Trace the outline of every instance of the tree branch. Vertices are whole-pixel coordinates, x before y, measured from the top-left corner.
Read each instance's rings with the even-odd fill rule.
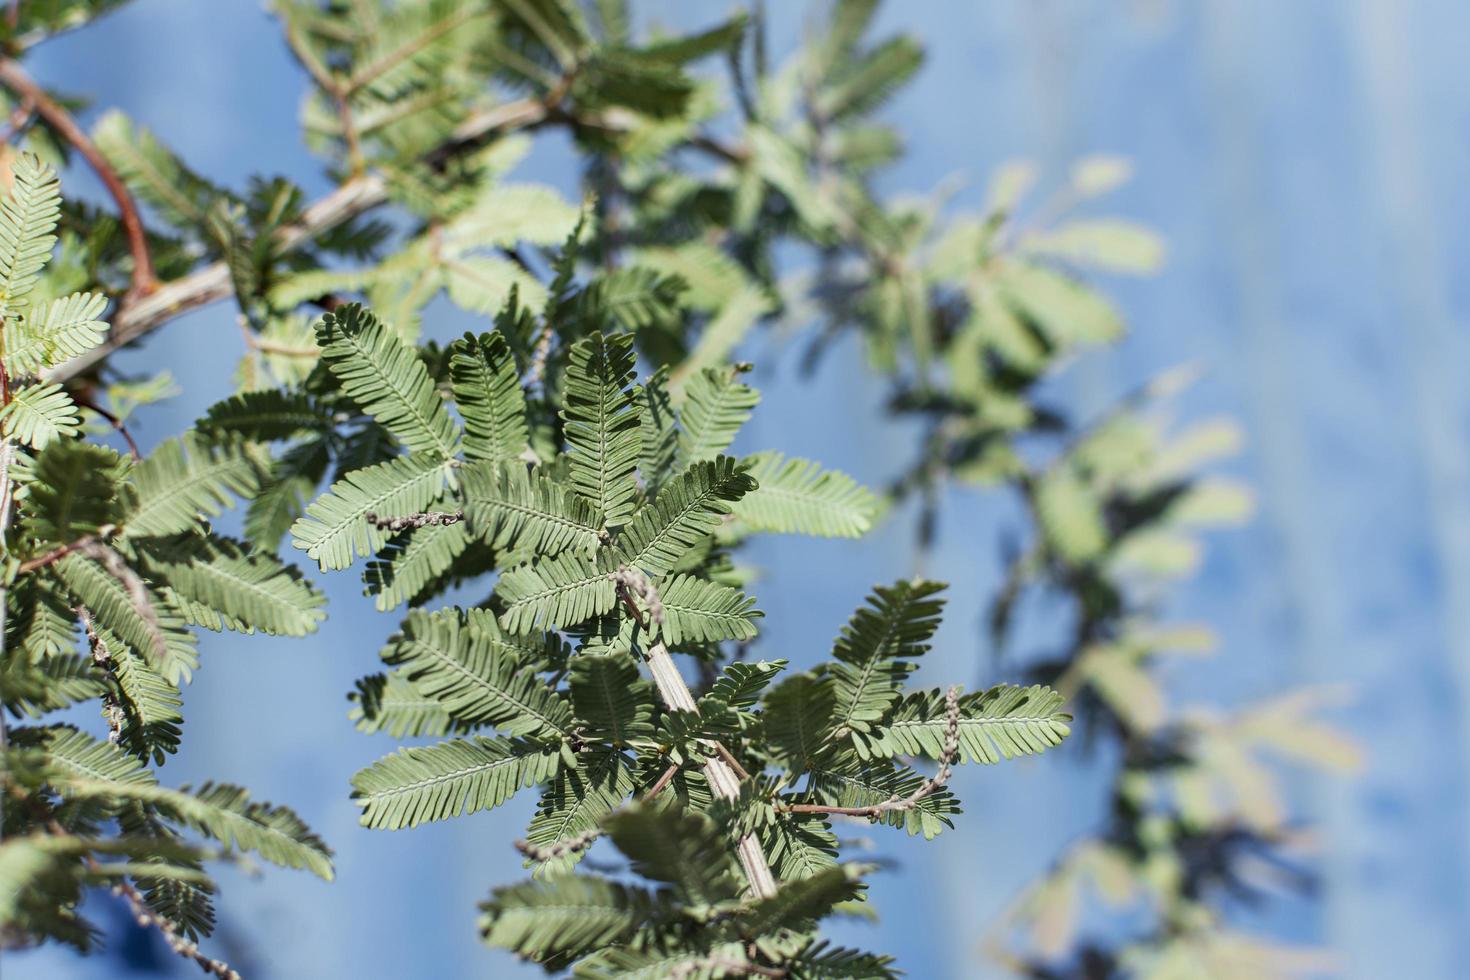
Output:
[[[159,287],[151,293],[122,306],[113,314],[111,334],[102,345],[45,373],[47,380],[63,382],[89,371],[116,350],[148,334],[178,316],[229,298],[234,294],[229,270],[224,262],[217,262]],[[437,168],[462,153],[479,146],[494,134],[534,128],[553,122],[622,132],[636,123],[633,114],[612,110],[597,117],[580,117],[560,112],[545,99],[530,98],[505,103],[471,117],[459,126],[451,138],[424,157],[426,163]],[[388,187],[379,174],[368,173],[352,178],[307,208],[297,223],[277,231],[277,248],[283,252],[290,251],[323,233],[388,202]],[[732,162],[744,161],[748,154],[740,147],[730,147],[705,136],[690,140],[690,145]]]
[[[141,217],[129,191],[110,164],[65,108],[50,98],[43,88],[13,59],[0,57],[0,81],[32,106],[40,116],[83,156],[101,180],[117,205],[133,262],[132,287],[128,297],[140,297],[152,291],[157,283]]]
[[[880,803],[861,807],[844,807],[819,804],[788,804],[777,807],[784,812],[838,815],[875,819],[887,813],[913,810],[918,804],[944,787],[952,774],[953,766],[959,752],[960,690],[958,686],[949,688],[946,697],[946,728],[939,759],[939,768],[934,776],[927,780],[906,797],[894,797]]]
[[[645,648],[644,653],[649,672],[666,707],[670,710],[698,714],[697,704],[664,643],[660,640]],[[737,852],[752,893],[757,899],[776,895],[777,884],[760,841],[753,833],[739,838]],[[699,743],[717,753],[705,757],[702,761],[705,774],[714,795],[728,799],[739,799],[741,782],[729,764],[717,754],[721,747],[713,740],[700,738]],[[614,575],[620,595],[631,605],[631,588],[620,571]],[[651,600],[645,595],[645,601],[652,605],[658,601],[654,592]],[[647,591],[653,592],[651,584]]]

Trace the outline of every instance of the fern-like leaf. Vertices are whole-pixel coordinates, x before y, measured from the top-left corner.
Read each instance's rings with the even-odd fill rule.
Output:
[[[434,384],[416,351],[386,327],[369,310],[357,304],[346,304],[324,315],[316,328],[323,359],[349,396],[398,438],[408,450],[449,459],[457,451],[459,439],[456,427],[435,389]]]
[[[527,449],[528,439],[524,397],[520,387],[515,361],[505,340],[498,331],[478,335],[467,334],[452,345],[450,363],[451,389],[465,425],[464,451],[467,459],[519,459]]]
[[[608,336],[596,333],[572,346],[565,378],[565,406],[562,412],[568,445],[572,485],[583,498],[600,510],[608,527],[620,527],[632,517],[637,493],[635,474],[641,447],[639,414],[628,387],[635,376],[631,334]]]
[[[554,962],[572,958],[630,939],[641,929],[669,916],[669,903],[647,891],[593,876],[570,875],[525,882],[494,890],[491,899],[481,905],[480,936],[489,945],[506,949],[535,962]]]
[[[669,570],[720,523],[721,518],[730,512],[730,504],[756,488],[742,466],[730,457],[719,456],[712,460],[696,462],[678,477],[666,484],[653,502],[641,509],[619,538],[619,545],[628,562],[655,578]]]
[[[755,600],[736,589],[689,575],[677,575],[659,584],[664,616],[662,635],[670,646],[677,647],[690,643],[711,643],[726,640],[750,640],[758,633],[754,622],[764,614],[754,608]]]
[[[760,397],[758,390],[735,381],[735,372],[728,368],[706,368],[691,378],[684,390],[684,401],[679,414],[680,432],[678,441],[679,459],[686,464],[713,458],[728,449],[737,432],[749,418]]]
[[[1059,744],[1070,732],[1071,716],[1062,710],[1065,701],[1059,693],[1040,685],[1027,687],[1003,685],[960,698],[960,761],[989,764],[1024,755],[1036,754]],[[903,699],[872,737],[854,741],[877,756],[923,756],[939,759],[947,725],[944,691],[914,693]]]
[[[478,737],[455,739],[429,746],[405,748],[382,759],[353,776],[354,798],[362,810],[361,823],[368,828],[398,830],[500,806],[521,790],[546,781],[555,774],[561,761],[558,749],[532,742]]]
[[[564,698],[536,675],[536,665],[528,662],[524,644],[501,634],[497,625],[488,616],[478,628],[471,628],[462,611],[452,608],[431,614],[416,610],[409,614],[402,633],[395,637],[382,652],[386,663],[403,668],[404,675],[420,693],[437,699],[452,718],[471,725],[493,724],[507,735],[532,735],[557,739],[571,728],[572,712]]]
[[[822,469],[817,463],[797,458],[788,459],[778,453],[763,453],[752,456],[750,473],[759,487],[731,507],[741,522],[754,530],[828,537],[859,537],[870,529],[879,511],[879,501],[870,491],[840,471]]]
[[[461,478],[467,509],[473,531],[497,549],[528,549],[540,555],[549,556],[573,547],[589,557],[599,544],[600,515],[592,505],[565,487],[534,471],[528,471],[524,463],[517,461],[484,461],[463,467]]]
[[[36,383],[19,388],[0,412],[0,432],[7,438],[41,451],[52,442],[71,436],[80,424],[75,403],[58,383]]]
[[[261,463],[249,450],[248,444],[233,441],[211,447],[199,434],[191,432],[160,444],[149,457],[133,469],[130,479],[133,506],[124,519],[128,536],[158,536],[196,529],[201,515],[216,515],[233,504],[233,495],[248,499],[258,488],[262,473]]]
[[[629,656],[620,654],[582,654],[572,661],[570,683],[572,697],[582,739],[607,744],[620,748],[649,739],[653,735],[655,710],[651,684],[640,676],[638,668]]]
[[[561,842],[594,829],[626,800],[635,787],[635,771],[631,762],[619,752],[602,749],[595,749],[577,754],[575,768],[563,766],[543,794],[527,832],[527,841],[536,848],[548,849]],[[538,873],[550,873],[567,868],[580,859],[582,852],[578,851],[534,863]]]
[[[615,569],[605,551],[594,561],[569,553],[506,570],[497,584],[497,593],[507,606],[499,621],[512,634],[525,634],[537,629],[569,628],[606,613],[613,608],[616,601],[616,589],[612,576]]]
[[[308,507],[305,515],[292,526],[293,545],[318,561],[323,569],[340,569],[350,565],[355,555],[370,556],[383,547],[388,534],[366,519],[369,514],[394,516],[423,512],[442,494],[449,473],[443,460],[431,454],[412,454],[354,471],[336,483]]]
[[[378,559],[369,563],[363,573],[367,594],[375,596],[376,609],[386,611],[419,597],[450,568],[470,544],[469,530],[462,521],[456,524],[429,525],[408,530],[395,536],[380,550]]]
[[[834,662],[829,669],[835,696],[834,726],[838,731],[867,732],[897,701],[908,673],[915,668],[911,661],[928,650],[927,642],[938,627],[944,601],[935,597],[945,588],[942,584],[920,580],[876,588],[867,605],[859,609],[843,629],[833,648]]]
[[[0,319],[9,320],[24,306],[26,298],[33,289],[56,241],[54,234],[60,211],[59,184],[54,170],[29,153],[16,155],[11,164],[12,181],[9,194],[0,201]]]

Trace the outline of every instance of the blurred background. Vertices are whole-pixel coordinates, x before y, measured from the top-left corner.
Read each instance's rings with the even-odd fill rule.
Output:
[[[1055,174],[1086,153],[1125,155],[1137,176],[1108,209],[1160,229],[1171,249],[1158,279],[1104,283],[1133,329],[1121,348],[1084,357],[1060,379],[1067,403],[1085,416],[1163,368],[1193,360],[1207,373],[1175,406],[1181,419],[1234,415],[1249,439],[1232,471],[1255,486],[1261,506],[1248,528],[1212,537],[1201,573],[1171,600],[1177,618],[1212,623],[1223,639],[1215,660],[1184,663],[1171,674],[1181,697],[1226,708],[1298,684],[1347,685],[1354,700],[1335,717],[1369,753],[1358,778],[1298,780],[1296,805],[1317,825],[1314,893],[1232,910],[1242,926],[1336,950],[1344,976],[1463,977],[1470,950],[1470,828],[1470,490],[1469,279],[1455,280],[1470,248],[1470,92],[1463,66],[1470,8],[1447,0],[1320,0],[1287,4],[1239,0],[936,0],[885,6],[880,27],[917,33],[930,56],[921,76],[884,113],[908,136],[909,156],[884,177],[884,191],[927,191],[955,173],[967,178],[956,204],[979,205],[985,176],[1006,159],[1030,157]],[[359,829],[347,779],[393,744],[353,732],[345,697],[398,619],[373,613],[353,574],[326,577],[331,618],[307,641],[203,635],[202,668],[185,696],[189,738],[162,774],[171,786],[215,774],[296,808],[337,850],[339,880],[331,886],[300,873],[224,874],[220,932],[209,946],[251,978],[540,975],[474,942],[475,903],[522,872],[508,841],[521,832],[534,800],[527,795],[500,811],[393,835]],[[83,121],[116,104],[207,174],[238,188],[251,174],[286,174],[313,195],[330,187],[301,143],[296,119],[305,79],[256,0],[139,0],[96,26],[44,46],[29,64],[44,84],[96,99]],[[844,925],[838,940],[894,953],[913,977],[989,977],[981,934],[1019,890],[1095,820],[1107,760],[1063,751],[993,769],[962,768],[954,782],[967,810],[959,831],[926,846],[887,836],[879,852],[896,863],[873,883],[882,922]],[[759,337],[744,349],[766,398],[737,449],[772,448],[820,459],[879,487],[909,458],[914,433],[884,416],[884,389],[847,341],[804,378],[776,339]],[[766,571],[753,589],[767,615],[759,656],[816,660],[869,587],[912,570],[912,515],[902,511],[866,540],[764,542],[752,556]],[[926,572],[954,583],[949,615],[921,681],[1000,679],[985,638],[981,613],[998,584],[1003,533],[1019,523],[1010,497],[966,491],[946,499],[941,539]],[[139,419],[144,449],[183,428],[229,386],[242,341],[224,304],[184,317],[115,362],[124,371],[172,371],[182,393]],[[5,954],[7,979],[197,975],[97,895],[88,910],[111,925],[110,951],[87,961],[60,950]],[[568,145],[546,136],[518,176],[575,191],[577,172]],[[801,38],[803,4],[770,4],[776,54]],[[667,1],[638,3],[645,15],[675,25],[720,15]],[[474,323],[448,308],[425,319],[427,335],[450,338]],[[90,174],[74,170],[63,190],[102,200]]]

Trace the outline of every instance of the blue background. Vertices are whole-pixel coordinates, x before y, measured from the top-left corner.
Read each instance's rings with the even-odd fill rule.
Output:
[[[1131,157],[1139,177],[1107,207],[1158,227],[1171,243],[1169,266],[1156,281],[1109,283],[1134,329],[1118,351],[1082,358],[1061,382],[1071,404],[1086,413],[1163,367],[1194,359],[1209,370],[1179,409],[1186,419],[1230,412],[1246,426],[1250,445],[1233,470],[1257,486],[1261,513],[1246,530],[1214,537],[1206,565],[1170,611],[1217,625],[1225,641],[1216,661],[1185,664],[1171,675],[1180,694],[1230,706],[1296,683],[1348,683],[1357,699],[1339,718],[1370,753],[1359,779],[1298,781],[1299,804],[1320,826],[1320,895],[1238,912],[1242,924],[1335,948],[1348,976],[1458,978],[1470,960],[1466,784],[1470,690],[1470,395],[1464,382],[1470,290],[1454,273],[1470,256],[1470,94],[1463,67],[1470,8],[1449,0],[1276,2],[1143,0],[935,0],[887,6],[882,22],[919,33],[931,57],[919,80],[885,112],[908,136],[911,154],[884,182],[885,190],[926,190],[956,171],[973,179],[959,201],[976,205],[983,176],[1010,157],[1034,157],[1054,173],[1081,154],[1103,151]],[[170,785],[216,775],[295,807],[338,849],[337,883],[274,869],[259,879],[225,871],[220,933],[208,946],[252,977],[442,977],[524,972],[474,940],[475,903],[521,870],[507,842],[525,824],[532,798],[495,813],[392,835],[361,830],[346,792],[349,775],[393,746],[352,731],[344,698],[397,620],[374,613],[350,572],[327,578],[332,618],[308,641],[204,635],[203,668],[186,695],[186,748],[162,773]],[[327,189],[294,124],[305,81],[260,5],[242,0],[141,0],[97,26],[43,47],[30,62],[43,81],[124,109],[206,173],[239,187],[254,173],[286,173],[314,194]],[[883,852],[902,861],[874,884],[881,924],[842,926],[841,940],[896,953],[913,977],[987,976],[980,934],[1013,894],[1095,818],[1109,760],[1057,751],[1038,761],[959,773],[956,786],[967,807],[961,830],[926,846],[886,837]],[[883,392],[852,343],[840,346],[812,380],[799,378],[771,341],[751,345],[766,400],[740,444],[812,456],[880,485],[909,457],[914,432],[883,418]],[[779,541],[760,546],[767,657],[815,660],[868,587],[912,568],[911,525],[904,514],[862,542]],[[997,582],[1000,536],[1019,516],[1004,494],[951,494],[930,574],[959,584],[925,681],[999,679],[981,635],[981,608]],[[145,447],[179,430],[229,384],[242,342],[223,305],[186,316],[117,362],[128,370],[173,370],[184,392],[140,421]],[[58,951],[5,954],[6,978],[120,977],[137,968],[198,975],[145,937],[121,931],[107,956],[84,961]],[[564,143],[550,137],[517,176],[571,186],[576,174]],[[800,5],[773,4],[778,51],[801,36]],[[451,312],[426,318],[431,335],[452,336],[466,321]],[[66,192],[99,197],[90,174],[73,172]],[[115,924],[118,911],[101,897],[88,910]],[[672,0],[650,8],[682,23]]]

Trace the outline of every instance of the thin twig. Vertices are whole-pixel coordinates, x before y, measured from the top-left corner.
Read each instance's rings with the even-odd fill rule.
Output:
[[[579,853],[592,845],[604,834],[600,827],[594,827],[568,838],[559,840],[548,846],[539,846],[522,839],[515,840],[512,845],[526,857],[537,862],[547,862],[571,854]]]
[[[141,338],[182,314],[227,299],[234,294],[229,268],[221,260],[157,288],[154,292],[119,309],[112,317],[112,329],[106,343],[45,373],[47,380],[63,382],[90,370],[115,350]],[[475,115],[460,125],[450,139],[424,156],[425,161],[434,167],[477,147],[496,134],[536,128],[551,122],[588,126],[612,132],[627,131],[640,122],[634,114],[614,110],[592,117],[555,112],[545,99],[529,98],[509,102]],[[349,180],[304,210],[299,221],[276,232],[276,248],[281,252],[292,251],[321,234],[388,202],[388,188],[382,175],[367,172]],[[749,153],[743,147],[727,145],[707,136],[689,140],[689,145],[733,163],[748,160]]]
[[[894,797],[877,804],[858,807],[843,807],[818,804],[784,804],[777,808],[785,812],[839,815],[875,819],[891,812],[901,812],[913,810],[925,799],[935,794],[947,784],[959,752],[959,723],[960,719],[959,686],[949,688],[946,697],[946,728],[939,758],[939,767],[934,776],[927,780],[906,797]]]
[[[140,297],[153,291],[158,286],[140,213],[130,193],[112,166],[66,109],[51,99],[40,85],[13,59],[0,56],[0,82],[33,104],[37,113],[82,155],[101,180],[117,205],[133,264],[131,297]]]
[[[657,798],[672,781],[681,768],[678,763],[671,763],[655,783],[643,796],[643,800],[647,802]]]
[[[92,399],[79,393],[73,393],[73,399],[80,406],[95,413],[109,423],[115,431],[122,436],[129,448],[130,455],[135,462],[141,461],[142,455],[138,445],[122,420],[117,415],[103,408]]]
[[[457,524],[464,520],[464,514],[461,510],[454,512],[427,512],[401,516],[383,516],[372,513],[365,514],[366,521],[380,529],[396,532],[412,528],[421,528],[427,526],[445,526]]]

